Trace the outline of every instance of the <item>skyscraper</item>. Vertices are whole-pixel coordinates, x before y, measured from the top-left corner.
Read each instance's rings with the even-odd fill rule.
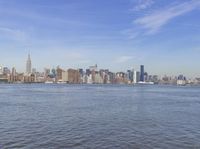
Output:
[[[140,68],[140,81],[143,82],[144,82],[144,65],[141,65]]]
[[[133,70],[133,82],[135,85],[138,81],[137,80],[137,71]]]
[[[29,74],[31,73],[31,61],[30,54],[28,54],[28,58],[26,62],[26,73]]]
[[[137,83],[140,82],[140,72],[138,71],[136,71],[136,81]]]

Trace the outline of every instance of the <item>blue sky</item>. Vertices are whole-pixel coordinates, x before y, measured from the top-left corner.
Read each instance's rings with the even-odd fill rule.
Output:
[[[36,69],[42,71],[44,67],[55,67],[58,65],[65,69],[72,67],[75,68],[84,68],[97,63],[100,68],[108,68],[113,71],[125,71],[131,68],[139,69],[139,64],[144,64],[147,71],[152,74],[165,75],[163,74],[173,75],[184,74],[188,76],[200,76],[200,15],[200,0],[103,0],[10,0],[0,0],[0,65],[11,67],[15,66],[18,71],[24,71],[28,52],[30,51],[33,65]]]

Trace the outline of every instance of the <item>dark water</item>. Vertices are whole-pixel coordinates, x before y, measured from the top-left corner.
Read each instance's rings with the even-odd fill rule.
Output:
[[[31,148],[35,149],[42,148],[50,148],[91,149],[109,149],[113,148],[128,149],[164,149],[174,149],[178,148],[183,149],[200,149],[200,87],[183,87],[161,86],[136,86],[88,85],[50,85],[40,84],[28,85],[0,85],[0,148]]]

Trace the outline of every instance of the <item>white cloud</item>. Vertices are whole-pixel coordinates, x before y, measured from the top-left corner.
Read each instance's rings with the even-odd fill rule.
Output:
[[[115,63],[124,63],[129,61],[133,59],[133,57],[131,56],[122,56],[118,58],[115,60]]]
[[[155,2],[152,0],[138,0],[136,6],[133,6],[135,7],[131,10],[138,11],[143,10],[148,8]]]
[[[133,39],[135,40],[133,41],[137,41],[134,39],[137,39],[137,37],[142,33],[138,32],[140,31],[132,28],[129,29],[126,29],[121,31],[121,34],[125,35],[129,37],[129,39]]]
[[[177,4],[170,7],[165,8],[158,11],[153,12],[152,14],[145,16],[141,18],[136,19],[133,23],[137,25],[141,25],[142,27],[143,28],[147,29],[147,33],[149,34],[156,33],[160,28],[166,24],[171,20],[176,17],[180,16],[193,10],[200,7],[200,1],[194,0],[191,1],[182,3],[177,5]]]

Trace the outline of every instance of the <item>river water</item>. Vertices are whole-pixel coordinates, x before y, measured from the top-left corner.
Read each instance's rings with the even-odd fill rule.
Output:
[[[161,86],[157,85],[136,86],[114,85],[79,85],[47,84],[0,84],[0,149],[15,148],[35,149],[43,148],[52,149],[56,148],[83,149],[143,149],[191,149],[200,149],[200,87],[194,87]]]

